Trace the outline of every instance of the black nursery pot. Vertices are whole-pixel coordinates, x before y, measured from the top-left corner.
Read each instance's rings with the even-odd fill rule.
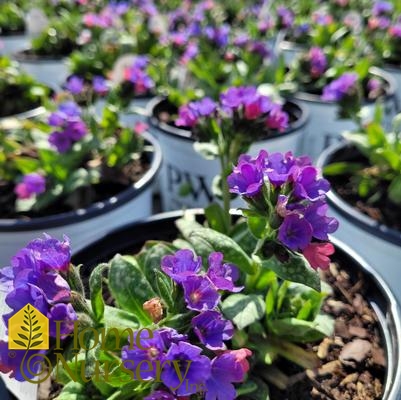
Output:
[[[396,301],[390,289],[374,269],[357,255],[351,248],[336,239],[331,238],[336,250],[332,260],[348,265],[350,271],[363,272],[366,289],[366,298],[370,305],[376,312],[384,340],[387,359],[387,372],[382,400],[399,400],[401,396],[401,350],[399,340],[401,336],[401,315]],[[110,233],[100,240],[88,246],[75,255],[72,260],[75,265],[83,264],[81,271],[87,275],[99,262],[106,262],[113,257],[116,253],[131,254],[138,252],[147,240],[172,240],[177,237],[178,231],[174,222],[184,214],[180,211],[156,215],[142,222],[127,225]],[[204,219],[202,210],[190,210],[201,223]]]

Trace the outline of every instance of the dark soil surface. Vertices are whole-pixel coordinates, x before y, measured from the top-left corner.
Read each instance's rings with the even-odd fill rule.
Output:
[[[2,101],[2,106],[0,109],[0,118],[7,117],[26,112],[38,107],[41,105],[41,99],[37,97],[37,101],[27,98],[27,88],[22,86],[14,85],[8,85],[0,94],[0,98],[8,100],[3,102]]]
[[[101,183],[86,187],[81,187],[67,197],[62,197],[45,209],[37,212],[33,211],[25,213],[17,213],[15,210],[16,195],[14,193],[14,185],[0,180],[0,218],[7,219],[27,219],[36,218],[59,214],[65,212],[86,208],[95,203],[103,201],[116,195],[127,189],[140,179],[150,167],[148,160],[145,158],[141,160],[135,160],[124,167],[122,171],[115,171],[117,170],[103,167]]]
[[[335,318],[335,334],[310,348],[317,353],[322,365],[316,370],[307,370],[303,372],[282,359],[277,366],[283,371],[290,372],[289,380],[290,384],[285,391],[276,388],[271,386],[270,400],[374,400],[382,398],[386,366],[386,356],[382,341],[382,337],[376,314],[364,298],[364,290],[366,286],[362,275],[352,279],[348,273],[333,263],[328,271],[323,272],[323,279],[329,283],[333,290],[333,295],[327,298],[324,304],[323,311]]]
[[[386,195],[388,189],[389,183],[383,181],[376,185],[375,190],[377,197],[374,202],[369,203],[367,198],[361,198],[358,194],[358,190],[351,174],[342,174],[344,175],[331,176],[327,177],[331,184],[333,191],[339,195],[345,202],[351,205],[364,214],[378,222],[398,231],[401,231],[401,208],[390,201]],[[369,165],[367,159],[361,156],[357,156],[354,149],[350,148],[337,157],[329,162],[351,161],[366,165],[366,170],[373,169]]]

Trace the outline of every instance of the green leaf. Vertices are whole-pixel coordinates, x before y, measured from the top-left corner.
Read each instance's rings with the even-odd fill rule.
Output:
[[[267,230],[268,222],[267,218],[264,218],[258,215],[259,216],[248,216],[247,221],[249,229],[254,236],[259,239],[264,238]]]
[[[233,239],[223,234],[208,228],[204,228],[193,231],[188,239],[193,245],[197,253],[202,256],[205,261],[211,252],[216,251],[224,253],[224,260],[234,264],[242,271],[249,274],[254,274],[256,271],[256,267],[251,259]]]
[[[41,344],[42,342],[43,344],[43,339],[42,341],[38,341],[34,342],[30,345],[30,347],[34,347]]]
[[[92,310],[95,317],[98,322],[102,321],[104,313],[104,306],[105,308],[102,289],[103,274],[105,270],[109,268],[109,264],[104,263],[97,265],[91,273],[89,280],[90,295],[91,303]]]
[[[371,123],[367,125],[366,130],[369,142],[372,147],[376,147],[383,146],[387,141],[385,132],[382,126],[378,124],[374,123]]]
[[[21,346],[26,347],[27,345],[23,342],[19,340],[13,340],[15,343]]]
[[[74,382],[72,381],[68,383],[62,388],[62,390],[55,400],[89,400],[93,398],[93,395],[86,394],[86,390],[84,385],[78,382]]]
[[[212,203],[207,207],[205,208],[205,212],[206,218],[211,229],[213,229],[221,233],[227,234],[229,228],[227,218],[223,209],[220,205],[216,203]]]
[[[143,309],[143,304],[148,300],[156,296],[150,284],[141,270],[134,258],[127,259],[118,254],[110,261],[109,282],[109,286],[111,293],[116,300],[118,304],[122,309],[133,313],[138,319],[142,325],[146,326],[152,322],[150,317]]]
[[[255,260],[261,264],[262,268],[266,268],[274,271],[278,276],[284,280],[301,283],[306,285],[320,292],[321,285],[319,276],[316,270],[310,267],[308,262],[303,255],[288,251],[289,258],[287,262],[281,262],[274,256],[266,260],[261,261],[259,257],[255,256]]]
[[[364,165],[360,163],[342,162],[337,162],[328,165],[324,167],[323,172],[324,176],[333,176],[347,174],[351,174],[362,170],[364,166]]]
[[[155,280],[158,294],[162,300],[163,300],[170,312],[174,309],[175,303],[173,298],[174,288],[173,284],[171,280],[164,272],[156,270],[155,273]]]
[[[303,342],[305,343],[319,340],[325,337],[332,335],[334,330],[334,321],[330,316],[323,314],[318,314],[316,318],[312,321],[307,321],[295,318],[287,318],[268,321],[269,329],[279,337],[285,340],[296,342]]]
[[[234,294],[227,297],[222,304],[222,309],[223,313],[226,317],[234,322],[238,329],[242,329],[263,318],[266,310],[265,303],[262,296],[253,294],[249,295],[239,294]]]
[[[388,195],[390,200],[394,203],[400,206],[401,206],[401,176],[399,175],[394,178],[390,184],[389,188],[388,189]]]

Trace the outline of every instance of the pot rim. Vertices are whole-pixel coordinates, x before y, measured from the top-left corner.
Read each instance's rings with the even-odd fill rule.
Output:
[[[327,198],[329,202],[339,213],[352,221],[355,225],[371,234],[395,245],[401,246],[401,232],[387,226],[360,212],[344,200],[332,189],[327,194]],[[350,144],[342,142],[332,145],[323,151],[317,161],[317,167],[322,170],[329,162],[335,153],[339,152],[347,147],[354,147]]]
[[[82,222],[89,219],[97,217],[120,207],[136,197],[151,186],[155,179],[159,171],[162,161],[162,151],[156,139],[150,133],[146,132],[142,134],[145,139],[147,145],[151,145],[153,149],[152,153],[153,155],[149,170],[136,182],[127,188],[115,195],[105,200],[94,203],[87,208],[75,210],[43,217],[34,218],[30,220],[12,219],[0,219],[0,232],[13,232],[28,231],[58,227]]]
[[[151,126],[160,130],[164,133],[174,137],[178,137],[191,142],[196,142],[193,138],[190,130],[182,129],[158,120],[154,113],[155,107],[168,99],[166,97],[156,96],[147,104],[146,111],[148,115],[148,121]],[[282,133],[276,133],[266,138],[254,142],[259,143],[293,134],[298,133],[301,128],[305,126],[309,118],[309,110],[304,104],[292,99],[286,99],[286,104],[295,105],[301,112],[300,118],[290,125],[290,127]]]
[[[46,112],[46,108],[43,106],[39,106],[37,107],[24,112],[7,116],[1,117],[0,120],[0,127],[4,121],[11,119],[22,119],[22,120],[26,119],[30,119],[38,116],[41,115]]]
[[[369,68],[369,71],[372,75],[377,76],[383,79],[387,82],[388,86],[387,92],[384,97],[385,101],[394,100],[395,102],[396,98],[397,84],[395,78],[389,73],[384,70],[384,69],[373,66]],[[322,105],[331,106],[337,106],[337,102],[333,101],[323,101],[320,95],[300,91],[295,93],[291,96],[295,98],[295,99],[307,102],[314,103],[318,103]],[[376,100],[367,100],[365,98],[362,104],[364,106],[368,105],[375,104]]]
[[[20,63],[43,64],[60,63],[67,64],[68,56],[36,56],[36,58],[25,57],[24,55],[27,51],[31,50],[31,47],[27,47],[12,54],[12,58]]]
[[[372,266],[367,262],[351,248],[338,239],[330,236],[330,240],[333,244],[338,252],[344,257],[352,259],[367,276],[379,287],[381,295],[385,300],[387,305],[386,310],[382,311],[373,299],[370,302],[378,318],[379,322],[385,342],[384,347],[386,351],[387,355],[388,364],[386,368],[387,372],[385,379],[385,391],[383,395],[383,400],[398,400],[398,395],[401,391],[401,364],[399,361],[400,346],[398,339],[401,333],[401,314],[399,306],[395,297],[388,285]],[[88,258],[96,254],[97,260],[106,257],[107,246],[111,246],[116,242],[115,235],[121,235],[128,238],[137,228],[140,232],[144,225],[158,229],[158,224],[162,221],[170,221],[171,223],[178,218],[184,216],[184,211],[180,210],[167,212],[154,215],[146,219],[127,224],[108,233],[104,237],[93,242],[73,255],[73,263],[85,265]],[[196,216],[204,213],[202,208],[186,210],[185,212]],[[118,250],[127,245],[123,243],[117,239],[117,243],[121,246]],[[238,215],[239,210],[231,210],[231,214]],[[390,329],[395,332],[395,336],[392,341]],[[93,250],[100,247],[100,252]]]

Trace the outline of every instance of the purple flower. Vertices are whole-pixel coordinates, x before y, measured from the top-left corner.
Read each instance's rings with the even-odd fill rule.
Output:
[[[47,352],[44,350],[29,350],[26,355],[26,350],[14,350],[15,357],[10,357],[10,352],[8,348],[8,343],[0,339],[0,372],[8,374],[10,378],[13,378],[20,382],[26,382],[26,378],[24,376],[34,379],[40,371],[41,366],[42,356]],[[25,357],[23,369],[24,375],[21,372],[21,366]],[[28,369],[27,361],[32,357],[29,364],[29,368]]]
[[[31,173],[24,176],[22,182],[16,185],[14,191],[19,199],[26,199],[30,198],[35,195],[40,194],[45,192],[46,188],[46,179],[39,174],[35,173]]]
[[[154,82],[145,70],[149,62],[148,57],[144,56],[137,56],[133,63],[130,67],[125,68],[124,73],[124,80],[132,83],[134,88],[135,94],[138,95],[144,94],[154,87]]]
[[[87,127],[80,117],[81,111],[80,107],[75,102],[69,101],[60,105],[57,111],[51,114],[48,121],[50,125],[59,128],[59,129],[51,133],[48,140],[51,145],[60,153],[64,153],[68,151],[76,141],[80,140],[87,132]]]
[[[232,173],[227,178],[230,192],[249,197],[257,196],[260,192],[264,182],[263,168],[267,154],[265,151],[261,151],[256,159],[252,159],[248,156],[242,155],[239,160],[238,165],[234,168]]]
[[[331,83],[324,87],[323,91],[322,100],[325,101],[332,101],[337,102],[343,99],[344,96],[348,95],[350,91],[354,88],[358,80],[358,75],[355,73],[345,73],[337,79],[332,81]]]
[[[208,259],[209,263],[209,267],[207,273],[207,275],[214,285],[218,290],[225,290],[233,292],[237,292],[241,291],[244,287],[235,287],[233,282],[239,277],[239,273],[237,267],[232,264],[223,263],[223,254],[219,252],[214,252],[210,254]]]
[[[190,103],[179,107],[178,116],[178,117],[174,124],[177,126],[182,126],[184,127],[191,128],[196,125],[196,124],[198,120],[198,116],[196,112],[190,107]]]
[[[328,209],[328,205],[324,201],[320,200],[307,206],[303,213],[304,217],[310,224],[313,230],[312,235],[317,239],[325,241],[329,239],[327,234],[335,232],[338,228],[338,222],[335,218],[326,216]]]
[[[194,276],[201,270],[202,260],[200,256],[197,257],[191,250],[187,249],[183,249],[178,251],[173,255],[168,255],[163,257],[161,261],[161,267],[162,271],[172,278],[176,282],[182,282],[190,276]]]
[[[223,24],[222,26],[216,27],[209,26],[204,29],[204,32],[207,38],[215,43],[215,44],[220,47],[226,47],[229,41],[230,27],[230,26],[226,24]]]
[[[10,267],[0,269],[0,280],[3,287],[8,291],[5,301],[12,311],[2,317],[6,325],[9,318],[29,303],[50,319],[50,336],[55,336],[56,332],[55,321],[60,320],[64,321],[61,327],[61,333],[69,333],[73,328],[73,321],[78,318],[71,304],[71,290],[67,282],[59,273],[68,269],[70,262],[70,250],[68,240],[61,242],[47,235],[42,239],[37,239],[29,243],[26,247],[22,249],[12,258]]]
[[[392,3],[385,1],[376,1],[373,6],[372,9],[372,15],[377,16],[375,17],[381,16],[385,14],[390,14],[390,16],[393,11],[393,7],[394,8]]]
[[[101,76],[94,76],[92,81],[93,89],[98,95],[104,95],[108,92],[109,88],[108,87],[105,79]]]
[[[198,114],[201,117],[209,116],[215,112],[217,105],[211,98],[207,97],[204,98],[196,102],[193,102],[191,106]]]
[[[64,153],[68,151],[72,146],[72,141],[70,137],[64,132],[59,132],[57,131],[50,134],[49,139],[49,143],[56,148],[56,150],[60,153]]]
[[[224,349],[224,341],[231,339],[234,333],[234,328],[231,322],[232,321],[224,320],[219,312],[215,311],[205,311],[192,319],[192,325],[195,332],[202,344],[212,350]]]
[[[138,332],[142,333],[145,332],[147,336],[149,334],[145,331],[139,331],[134,333],[134,339],[131,345],[124,346],[121,351],[121,357],[124,367],[135,372],[136,372],[138,364],[142,361],[148,361],[152,364],[153,368],[149,368],[149,370],[140,370],[140,376],[135,377],[145,380],[156,378],[157,362],[160,362],[164,356],[164,343],[159,333],[156,329],[153,333],[153,337],[146,336],[145,338],[139,337],[140,345],[138,348],[136,344]]]
[[[188,62],[197,56],[199,52],[199,49],[197,43],[193,42],[189,42],[185,50],[185,51],[180,59],[180,64],[184,65],[188,64]]]
[[[294,21],[294,15],[292,11],[287,8],[283,6],[279,6],[277,9],[277,14],[279,18],[279,27],[282,28],[288,28],[292,26]]]
[[[67,90],[74,95],[79,95],[77,94],[83,93],[82,92],[84,88],[84,80],[80,77],[76,75],[72,75],[68,80],[65,86],[66,90]]]
[[[47,314],[50,321],[49,328],[49,334],[52,338],[57,336],[57,327],[55,321],[62,321],[59,328],[60,334],[63,335],[70,333],[74,328],[74,321],[78,319],[74,309],[71,304],[58,303],[53,306]]]
[[[295,196],[301,199],[307,199],[313,201],[317,200],[330,190],[330,186],[329,182],[325,179],[321,178],[317,178],[318,170],[312,166],[308,166],[301,169],[297,174],[295,179],[294,192]]]
[[[216,307],[220,299],[220,296],[210,279],[206,277],[200,276],[188,276],[182,284],[184,290],[184,294],[185,300],[187,304],[187,308],[191,310],[200,311],[212,310]]]
[[[165,348],[170,348],[171,344],[174,343],[178,343],[181,341],[185,341],[188,339],[187,335],[178,333],[175,329],[168,327],[163,327],[158,330],[159,335],[163,342]]]
[[[202,349],[198,347],[185,342],[181,342],[177,344],[172,344],[166,355],[166,359],[172,362],[167,364],[163,370],[161,376],[162,382],[179,396],[184,396],[196,393],[197,389],[200,384],[204,384],[211,374],[211,362],[209,358],[201,354]],[[178,361],[183,381],[180,382],[179,378],[173,364],[174,361]]]
[[[268,155],[264,170],[264,174],[267,176],[271,184],[276,187],[279,187],[288,181],[292,175],[293,170],[296,166],[296,161],[291,152],[284,153],[271,153],[273,154]]]
[[[312,77],[317,78],[319,77],[326,71],[327,67],[327,59],[322,49],[318,47],[312,47],[309,52],[309,56],[311,72]]]
[[[283,111],[281,105],[277,104],[273,104],[271,109],[267,117],[266,122],[266,126],[271,129],[277,130],[281,132],[288,128],[289,121],[289,117],[287,113]]]
[[[44,239],[36,239],[30,242],[26,247],[22,249],[12,258],[11,263],[12,267],[18,270],[29,268],[41,273],[59,271],[63,272],[68,270],[70,263],[71,253],[69,240],[65,235],[63,241],[60,241],[46,234]]]
[[[58,107],[59,112],[64,114],[65,116],[70,117],[79,117],[81,114],[81,110],[77,103],[76,103],[72,101],[68,101],[59,105],[59,109]]]
[[[278,239],[286,246],[290,249],[295,251],[297,250],[301,250],[307,247],[310,242],[311,242],[313,230],[309,222],[299,214],[293,213],[295,214],[290,214],[285,217],[284,220],[279,229],[278,235]]]
[[[213,100],[208,97],[206,97],[198,101],[191,102],[187,104],[180,107],[178,113],[178,118],[175,123],[178,126],[182,126],[186,127],[191,128],[197,123],[199,118],[209,116],[215,112],[217,105]]]
[[[212,359],[211,366],[211,376],[206,382],[205,400],[232,400],[236,398],[236,391],[232,383],[235,382],[242,382],[245,375],[240,363],[238,363],[234,354],[230,353],[224,353]]]

